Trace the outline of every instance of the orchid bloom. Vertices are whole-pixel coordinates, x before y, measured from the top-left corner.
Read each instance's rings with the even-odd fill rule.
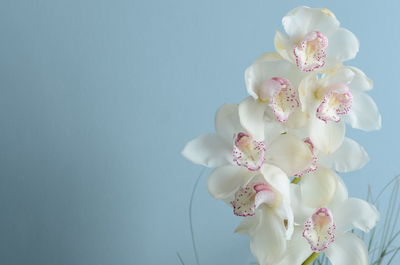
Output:
[[[277,121],[285,124],[293,113],[300,110],[300,102],[298,96],[298,86],[305,74],[298,71],[295,66],[283,59],[278,54],[270,53],[266,53],[245,70],[245,78],[247,90],[250,96],[244,100],[239,105],[240,120],[244,128],[259,134],[263,134],[263,129],[264,120]]]
[[[328,169],[323,169],[312,175],[306,175],[299,185],[292,185],[292,206],[295,216],[295,223],[300,224],[295,229],[292,240],[288,243],[287,255],[277,264],[284,265],[300,264],[305,260],[314,252],[324,252],[333,265],[353,264],[358,265],[368,265],[368,252],[362,240],[349,231],[353,229],[358,229],[367,232],[374,227],[379,218],[379,214],[375,207],[363,200],[354,198],[348,198],[347,190],[341,179],[332,171]]]
[[[246,179],[239,176],[252,176],[252,172],[257,172],[265,164],[275,165],[280,168],[289,176],[293,176],[297,173],[302,171],[309,166],[313,158],[312,153],[307,144],[300,139],[290,134],[276,134],[270,133],[268,139],[264,139],[265,137],[256,138],[249,132],[242,127],[239,121],[238,110],[238,105],[232,104],[225,104],[218,111],[216,115],[216,133],[208,134],[203,135],[189,142],[185,147],[182,153],[185,157],[195,163],[210,167],[216,167],[209,177],[208,185],[210,193],[216,198],[225,199],[236,191],[240,187],[247,183]],[[265,132],[269,132],[268,128]]]
[[[301,177],[305,174],[312,172],[316,170],[320,167],[327,168],[332,168],[339,172],[349,172],[354,171],[360,169],[369,161],[369,157],[367,153],[362,146],[355,141],[349,138],[345,137],[340,147],[332,153],[326,154],[317,149],[313,143],[310,138],[305,138],[304,142],[308,144],[311,151],[313,155],[313,162],[309,168],[305,171],[296,175],[297,177]]]
[[[290,185],[289,180],[285,173],[277,167],[270,165],[265,165],[261,170],[260,175],[255,176],[243,187],[236,192],[232,203],[236,215],[249,216],[243,219],[242,223],[237,227],[236,232],[247,234],[251,237],[251,250],[259,261],[259,264],[272,265],[281,259],[286,249],[287,240],[291,238],[293,231],[293,213],[290,204]]]
[[[302,80],[299,86],[299,98],[301,103],[302,111],[308,113],[309,121],[309,134],[312,141],[325,153],[332,153],[340,146],[344,138],[345,130],[344,121],[355,128],[367,131],[376,130],[381,128],[381,117],[378,109],[375,103],[370,96],[364,93],[372,89],[372,81],[360,70],[354,67],[341,67],[330,73],[320,77],[316,74],[311,74]]]
[[[287,35],[277,31],[275,38],[275,46],[277,51],[282,57],[296,65],[299,70],[303,72],[310,72],[316,70],[321,71],[325,71],[355,57],[359,49],[359,42],[352,32],[344,28],[340,28],[340,23],[332,12],[325,8],[311,8],[302,6],[294,9],[285,16],[282,21],[283,26]]]

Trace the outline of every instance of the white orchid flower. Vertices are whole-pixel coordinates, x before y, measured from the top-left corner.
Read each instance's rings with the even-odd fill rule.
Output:
[[[303,139],[303,141],[309,148],[312,154],[312,159],[310,162],[309,166],[302,171],[296,173],[294,176],[299,177],[314,171],[320,167],[327,168],[331,168],[339,172],[351,172],[362,168],[369,160],[368,154],[362,146],[352,139],[345,137],[339,147],[332,146],[331,141],[326,141],[325,146],[324,144],[326,150],[335,150],[331,152],[326,153],[320,150],[308,136],[308,130],[303,128],[299,129],[293,129],[276,122],[267,122],[265,125],[265,133],[266,137],[276,137],[276,135],[284,134],[286,133],[297,136],[299,139]],[[323,136],[317,140],[324,141]]]
[[[348,123],[354,128],[361,129],[366,131],[377,130],[381,128],[381,117],[377,106],[370,96],[364,93],[372,89],[372,81],[360,70],[354,67],[341,67],[328,74],[326,74],[319,78],[317,74],[310,74],[302,80],[299,86],[299,97],[301,104],[302,111],[308,113],[309,121],[309,129],[310,138],[321,151],[328,154],[334,152],[341,144],[344,138],[345,130],[344,122]]]
[[[286,250],[287,239],[290,239],[293,232],[293,213],[290,207],[290,185],[289,180],[285,173],[277,167],[270,165],[264,165],[261,170],[261,175],[255,176],[245,187],[238,190],[232,203],[235,213],[244,216],[251,216],[245,217],[236,230],[236,232],[250,235],[251,241],[250,247],[253,254],[257,257],[259,264],[272,265],[281,259]]]
[[[265,53],[249,67],[245,70],[245,79],[247,90],[250,96],[244,100],[239,105],[240,120],[244,128],[250,131],[253,131],[262,135],[263,133],[263,126],[264,120],[277,121],[281,123],[286,123],[291,115],[295,112],[300,110],[300,102],[298,96],[298,87],[305,74],[297,70],[296,67],[275,53]]]
[[[341,265],[345,264],[360,265],[368,265],[368,252],[362,240],[349,231],[353,229],[358,229],[367,232],[374,227],[379,218],[379,214],[375,207],[363,200],[354,198],[348,198],[347,190],[341,179],[332,170],[326,169],[320,169],[314,174],[306,175],[299,185],[292,185],[292,206],[295,216],[295,223],[300,224],[295,229],[292,240],[288,243],[287,254],[278,265],[285,265],[300,264],[306,260],[313,252],[319,253],[323,251],[330,261],[332,265]],[[304,223],[304,227],[300,225]]]
[[[210,174],[208,184],[210,193],[216,198],[225,199],[234,193],[240,187],[247,183],[249,179],[244,179],[239,176],[246,176],[250,178],[253,172],[257,171],[266,163],[277,166],[283,170],[288,176],[292,176],[308,167],[312,161],[313,157],[310,149],[307,144],[293,135],[287,134],[282,135],[274,133],[268,134],[268,139],[264,139],[264,137],[256,138],[241,126],[238,115],[238,105],[234,104],[225,104],[218,111],[216,115],[216,133],[206,134],[199,137],[189,142],[185,147],[182,153],[185,157],[195,163],[209,167],[218,167]]]
[[[345,137],[340,147],[332,153],[326,154],[317,149],[313,143],[310,138],[305,138],[304,142],[308,144],[311,151],[313,155],[313,161],[308,169],[296,175],[298,177],[316,170],[321,167],[324,168],[330,168],[334,169],[339,172],[349,172],[354,171],[360,169],[369,161],[369,157],[367,153],[364,148],[355,141],[349,138]]]
[[[309,72],[318,69],[318,71],[324,71],[355,57],[359,49],[359,42],[352,32],[344,28],[340,28],[340,23],[332,12],[324,8],[311,8],[303,6],[294,9],[285,16],[282,21],[283,26],[287,35],[277,31],[275,38],[275,46],[278,53],[284,58],[295,64],[301,72]]]

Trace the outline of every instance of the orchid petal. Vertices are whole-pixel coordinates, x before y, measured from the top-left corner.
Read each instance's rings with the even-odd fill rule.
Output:
[[[379,218],[379,213],[375,206],[363,200],[355,198],[350,198],[335,206],[333,210],[334,214],[338,232],[345,232],[355,228],[361,230],[365,232],[369,232],[376,224]]]
[[[303,72],[310,72],[316,69],[323,67],[325,64],[325,60],[327,56],[326,49],[328,46],[328,38],[324,34],[319,31],[310,31],[299,44],[295,46],[293,51],[295,58],[296,64],[299,70]]]
[[[268,121],[270,122],[265,122],[264,133],[264,142],[265,142],[267,147],[278,137],[287,131],[287,129],[284,125],[284,124],[274,121]]]
[[[223,104],[218,110],[215,117],[215,122],[216,132],[231,145],[234,135],[239,132],[243,132],[244,130],[240,123],[238,111],[238,104]]]
[[[311,31],[320,31],[327,35],[336,30],[339,26],[339,21],[335,17],[333,13],[327,9],[323,8],[311,8],[303,6],[302,7],[298,7],[292,10],[282,19],[282,23],[286,32],[292,40],[297,40]]]
[[[346,67],[342,67],[337,70],[336,70],[329,74],[324,76],[321,80],[321,85],[325,87],[327,87],[338,84],[344,84],[348,86],[352,82],[355,77],[355,72],[350,69],[351,68]]]
[[[285,252],[287,242],[284,235],[285,231],[284,225],[282,219],[276,214],[274,210],[266,206],[264,206],[257,210],[256,215],[259,219],[258,225],[252,229],[251,228],[250,235],[251,238],[250,247],[253,254],[258,260],[259,264],[268,265],[273,265],[278,263],[282,256]]]
[[[368,154],[363,147],[353,140],[348,138],[345,138],[341,146],[335,152],[328,156],[320,155],[320,160],[319,160],[321,164],[327,167],[333,168],[340,172],[349,172],[357,170],[362,168],[369,160]]]
[[[351,83],[349,84],[349,88],[353,90],[362,91],[368,91],[372,89],[373,87],[373,81],[365,75],[366,74],[359,69],[355,67],[347,67],[347,68],[352,70],[354,74],[354,77]]]
[[[326,154],[330,154],[334,152],[339,148],[342,143],[344,139],[345,131],[345,127],[343,122],[337,122],[337,123],[329,121],[327,122],[322,121],[314,117],[310,117],[310,128],[309,126],[310,134],[310,138],[313,143],[317,149],[325,153]]]
[[[289,240],[293,232],[294,220],[293,212],[290,206],[290,183],[289,179],[285,173],[279,168],[272,165],[266,164],[260,169],[267,183],[272,186],[275,190],[279,192],[280,196],[280,205],[277,205],[277,211],[281,218],[287,220],[286,238]]]
[[[319,169],[302,177],[300,184],[301,194],[302,198],[302,202],[308,206],[314,208],[319,208],[324,206],[328,204],[332,199],[334,195],[336,188],[337,180],[338,176],[330,169],[326,168],[319,168]]]
[[[255,227],[258,223],[258,216],[247,216],[246,218],[242,218],[241,222],[240,223],[235,230],[235,233],[244,234],[249,234],[251,229]]]
[[[379,130],[381,127],[381,116],[379,112],[378,108],[376,104],[370,96],[365,93],[357,91],[353,91],[353,98],[352,107],[351,111],[347,114],[346,118],[346,122],[347,122],[354,128],[360,129],[366,131]]]
[[[283,59],[281,55],[278,54],[280,53],[272,52],[268,52],[261,54],[254,62],[254,64],[265,62],[272,61],[276,61],[281,60]]]
[[[308,145],[296,137],[287,133],[276,138],[270,145],[266,154],[265,162],[274,165],[280,168],[289,176],[293,176],[298,173],[302,172],[309,167],[313,160],[313,155]]]
[[[291,45],[290,41],[287,36],[286,36],[282,33],[280,31],[276,31],[274,42],[275,48],[276,50],[279,54],[281,56],[285,59],[289,61],[291,61],[293,57],[291,53],[289,54],[289,50],[291,52]]]
[[[254,138],[254,139],[259,141],[264,139],[264,117],[265,109],[267,108],[267,104],[253,99],[252,97],[248,97],[239,104],[239,113],[240,121],[242,125]]]
[[[359,42],[355,35],[350,31],[344,28],[340,28],[334,32],[329,38],[329,44],[327,52],[329,56],[335,58],[339,62],[347,61],[355,57],[359,50]]]
[[[332,265],[341,265],[345,264],[358,265],[368,265],[368,251],[363,241],[355,235],[349,232],[338,236],[337,235],[335,242],[331,244],[331,245],[325,252],[330,261]]]
[[[217,168],[209,175],[208,180],[208,189],[210,194],[214,197],[218,199],[226,199],[233,195],[238,189],[246,184],[255,174],[245,168],[229,165]]]
[[[246,87],[249,94],[251,96],[255,99],[260,99],[260,90],[263,84],[267,81],[273,78],[284,78],[288,79],[293,86],[297,87],[301,80],[304,74],[298,71],[297,71],[296,67],[289,62],[285,60],[277,60],[273,61],[267,60],[262,61],[257,61],[247,68],[245,72],[245,77]]]
[[[209,167],[216,167],[232,163],[232,147],[220,136],[216,134],[204,134],[193,140],[187,143],[182,152],[183,156],[194,163]]]
[[[312,251],[309,246],[307,242],[302,236],[302,228],[300,227],[295,227],[292,239],[289,242],[288,240],[287,249],[282,259],[278,264],[279,265],[285,265],[302,264],[312,253]]]
[[[289,179],[285,173],[279,168],[275,166],[269,164],[265,164],[260,170],[262,173],[266,182],[269,184],[283,196],[283,197],[288,198],[290,195],[290,183]]]
[[[301,103],[301,107],[302,111],[312,112],[316,109],[318,101],[316,100],[315,95],[316,92],[318,88],[318,83],[317,74],[309,74],[302,80],[299,86],[299,99]]]
[[[335,236],[335,230],[336,226],[333,220],[333,216],[330,210],[326,208],[320,208],[305,222],[304,226],[303,237],[307,240],[311,247],[314,252],[320,252],[328,248],[331,243],[334,242]]]
[[[262,204],[264,203],[268,206],[272,207],[277,199],[277,194],[266,182],[254,180],[249,183],[245,186],[240,188],[235,194],[234,200],[230,203],[233,207],[235,215],[240,216],[252,216],[255,214],[255,210]]]
[[[262,141],[258,141],[254,140],[252,136],[242,132],[237,133],[234,138],[233,156],[233,160],[238,166],[242,166],[246,168],[251,171],[256,171],[260,169],[263,164],[265,160],[265,143]]]
[[[336,189],[331,201],[328,205],[328,206],[330,209],[334,209],[339,205],[348,199],[348,193],[347,188],[341,177],[340,178],[337,174],[336,177],[337,184],[336,182]]]
[[[299,184],[292,184],[290,185],[291,195],[291,206],[294,216],[294,220],[296,224],[304,224],[307,219],[314,213],[315,209],[311,207],[304,203],[303,203],[301,187],[301,182],[299,186]]]

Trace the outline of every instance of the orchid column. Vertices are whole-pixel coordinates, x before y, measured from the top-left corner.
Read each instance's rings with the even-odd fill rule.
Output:
[[[226,202],[232,208],[235,215],[244,217],[236,231],[250,236],[250,247],[260,265],[291,265],[310,264],[321,252],[325,253],[333,265],[368,265],[368,254],[363,242],[350,231],[356,229],[367,231],[374,227],[379,215],[375,207],[362,200],[348,197],[346,187],[337,173],[354,171],[364,166],[368,161],[368,155],[358,143],[345,136],[346,123],[352,127],[367,131],[380,129],[381,118],[376,105],[367,92],[372,89],[372,82],[360,69],[342,64],[355,57],[359,48],[358,40],[349,30],[342,28],[332,12],[323,8],[298,7],[288,13],[283,19],[284,33],[277,31],[275,38],[276,52],[262,54],[245,72],[246,85],[249,96],[238,104],[225,104],[217,112],[215,122],[216,132],[202,135],[188,143],[182,152],[184,156],[195,163],[214,168],[208,179],[208,188],[211,195]]]

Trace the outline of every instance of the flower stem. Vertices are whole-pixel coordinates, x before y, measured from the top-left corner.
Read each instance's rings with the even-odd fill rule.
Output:
[[[317,259],[320,254],[319,252],[314,252],[301,264],[303,265],[307,265],[312,264],[312,262],[316,259]]]
[[[297,177],[293,178],[293,180],[291,182],[291,183],[296,184],[301,180],[301,177]]]

